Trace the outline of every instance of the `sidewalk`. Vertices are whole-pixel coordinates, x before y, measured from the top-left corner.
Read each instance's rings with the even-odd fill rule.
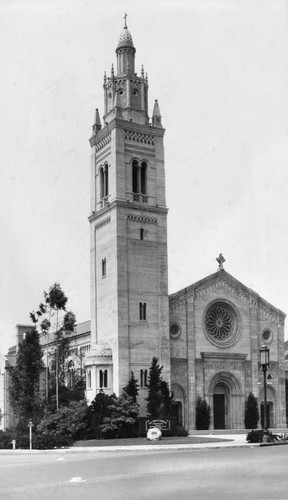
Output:
[[[65,451],[74,452],[90,452],[94,453],[99,451],[145,451],[160,450],[165,451],[170,450],[197,449],[213,449],[239,447],[250,447],[259,446],[259,444],[251,444],[246,441],[246,433],[244,434],[227,434],[219,435],[205,434],[189,435],[186,439],[187,443],[165,444],[164,440],[160,443],[156,441],[152,443],[147,441],[147,444],[141,446],[137,445],[114,446],[88,447],[75,446]],[[193,443],[193,437],[202,438],[214,438],[218,441],[211,442]]]

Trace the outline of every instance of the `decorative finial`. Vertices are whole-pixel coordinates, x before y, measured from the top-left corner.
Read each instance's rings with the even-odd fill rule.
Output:
[[[125,23],[124,28],[128,29],[127,28],[127,24],[126,22],[127,16],[127,15],[125,12],[124,17],[124,21]]]
[[[218,271],[224,269],[223,264],[226,260],[222,254],[221,252],[218,257],[217,256],[216,260],[218,263],[219,264]]]

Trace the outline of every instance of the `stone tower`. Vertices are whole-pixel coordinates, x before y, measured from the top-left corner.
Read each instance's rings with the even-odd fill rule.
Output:
[[[100,389],[118,394],[127,383],[132,370],[141,387],[139,401],[144,411],[144,401],[147,396],[147,377],[152,358],[156,356],[163,367],[163,376],[170,383],[170,376],[167,247],[167,210],[165,196],[165,180],[163,139],[164,134],[158,102],[155,101],[151,123],[148,114],[148,78],[144,74],[143,65],[139,77],[135,71],[135,46],[125,22],[116,50],[117,70],[112,67],[110,77],[104,76],[104,123],[102,127],[98,109],[96,110],[91,141],[91,214],[89,218],[91,233],[91,351],[86,360],[87,380],[87,398],[91,401]]]

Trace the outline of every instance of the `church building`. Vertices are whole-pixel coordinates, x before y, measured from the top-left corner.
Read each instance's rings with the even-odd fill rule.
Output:
[[[158,101],[154,102],[152,118],[149,117],[148,80],[142,65],[139,76],[135,70],[135,47],[126,23],[127,16],[116,50],[117,65],[112,67],[110,76],[104,75],[104,105],[102,122],[97,108],[90,141],[91,151],[91,212],[89,216],[91,269],[91,320],[77,326],[71,338],[71,358],[67,369],[86,368],[86,396],[89,404],[100,391],[119,394],[128,381],[132,371],[139,384],[140,415],[145,417],[149,367],[154,356],[164,368],[162,373],[174,394],[178,423],[190,430],[195,429],[196,401],[199,396],[211,406],[211,429],[244,429],[245,400],[251,391],[256,398],[262,414],[264,397],[263,380],[259,350],[264,343],[270,350],[270,363],[267,380],[268,427],[286,428],[284,345],[284,328],[285,314],[224,270],[225,259],[221,253],[216,260],[215,273],[175,293],[168,295],[167,230],[167,210],[165,193],[164,130]],[[13,366],[17,353],[17,346],[8,352],[7,361]],[[22,341],[26,327],[17,326],[17,345]],[[44,353],[48,353],[50,343],[44,338],[40,338]],[[6,389],[4,411],[9,416],[8,389]],[[8,388],[9,376],[6,369],[5,383]]]
[[[196,397],[202,396],[212,408],[212,428],[243,428],[245,401],[250,391],[257,397],[260,407],[263,400],[263,376],[259,360],[259,349],[264,342],[270,349],[270,383],[268,387],[269,427],[286,426],[285,405],[284,328],[285,314],[270,304],[225,271],[223,264],[225,260],[221,253],[218,259],[218,270],[210,276],[168,297],[167,232],[167,209],[165,196],[164,131],[158,102],[155,101],[151,121],[148,112],[148,79],[142,66],[139,77],[135,70],[135,48],[126,21],[116,49],[117,65],[115,71],[113,65],[109,78],[104,74],[104,111],[103,126],[97,108],[91,140],[91,214],[89,218],[91,235],[91,348],[85,359],[88,401],[92,400],[100,389],[118,394],[128,381],[131,371],[139,381],[141,412],[145,414],[146,406],[148,370],[154,355],[163,367],[163,378],[171,385],[177,405],[179,421],[189,429],[195,428]]]

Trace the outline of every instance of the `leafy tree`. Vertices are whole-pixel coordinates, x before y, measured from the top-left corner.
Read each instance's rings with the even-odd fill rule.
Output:
[[[131,397],[132,397],[134,403],[136,403],[139,392],[139,387],[138,380],[136,380],[134,374],[132,370],[131,373],[128,384],[123,388],[123,392],[124,391]]]
[[[122,438],[135,436],[136,432],[136,426],[139,414],[139,405],[124,391],[121,396],[112,398],[107,408],[109,415],[103,418],[103,423],[99,426],[101,431],[102,437],[107,438]]]
[[[207,403],[205,399],[202,399],[199,395],[196,402],[196,429],[199,430],[205,430],[209,429],[210,425],[211,415],[211,409],[209,405]]]
[[[42,359],[43,355],[39,340],[39,336],[35,327],[25,334],[26,335],[19,347],[15,366],[9,368],[10,380],[9,389],[11,405],[18,419],[25,425],[30,418],[34,421],[38,419],[41,412],[41,395],[39,383],[40,374],[44,367]]]
[[[65,310],[68,300],[59,283],[55,283],[50,287],[48,292],[44,291],[44,300],[39,305],[37,311],[30,314],[31,319],[38,327],[41,333],[46,335],[47,343],[52,341],[55,347],[46,369],[46,403],[54,405],[58,409],[61,404],[68,404],[69,401],[83,399],[85,395],[85,382],[79,370],[73,373],[73,385],[67,388],[67,362],[71,354],[71,335],[74,330],[76,322],[76,318],[73,312]],[[53,340],[50,338],[51,330],[53,331]],[[46,363],[48,363],[48,355]]]
[[[259,415],[258,405],[257,400],[254,395],[250,392],[245,403],[245,416],[244,420],[245,428],[248,429],[254,429],[258,427]]]
[[[161,418],[165,418],[171,416],[172,406],[174,401],[173,394],[170,392],[168,384],[165,380],[162,379],[162,372],[164,366],[160,367],[157,357],[153,357],[151,365],[149,370],[148,383],[147,412],[150,418],[154,419]]]
[[[43,418],[36,428],[36,432],[42,436],[46,436],[56,440],[65,437],[72,441],[81,437],[81,432],[86,428],[86,418],[87,404],[85,400],[80,401],[72,401],[66,406],[61,407],[58,412],[47,410]]]

